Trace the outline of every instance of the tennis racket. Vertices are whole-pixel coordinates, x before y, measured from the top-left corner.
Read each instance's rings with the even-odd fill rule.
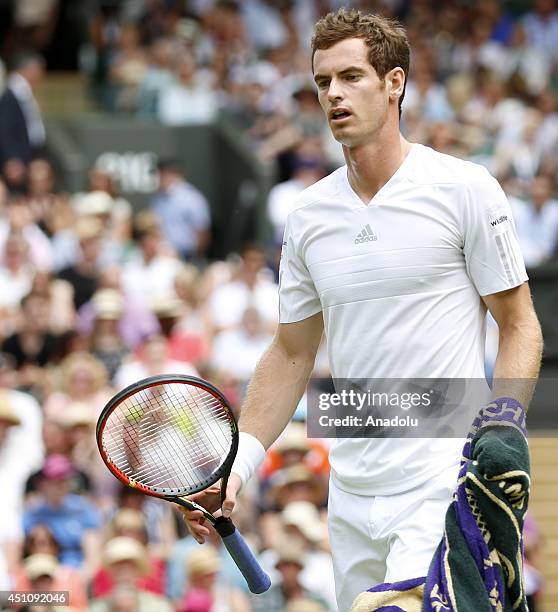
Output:
[[[225,497],[228,478],[238,447],[238,427],[230,406],[219,390],[209,383],[195,377],[180,375],[162,375],[147,378],[127,387],[112,398],[102,411],[95,429],[99,451],[107,467],[121,482],[146,494],[179,504],[188,509],[201,511],[222,538],[225,546],[246,580],[252,593],[262,593],[270,587],[270,578],[262,569],[230,519],[213,515],[197,503],[188,500],[184,497],[203,490],[221,479],[221,506]]]

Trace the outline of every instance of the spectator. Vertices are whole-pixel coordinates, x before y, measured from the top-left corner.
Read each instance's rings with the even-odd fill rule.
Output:
[[[197,612],[219,610],[226,612],[250,612],[250,607],[247,598],[238,590],[231,587],[225,587],[217,581],[217,575],[221,568],[221,562],[216,549],[209,545],[191,550],[186,559],[186,564],[188,579],[188,585],[183,597],[176,609],[180,612]]]
[[[186,260],[204,256],[209,243],[210,215],[209,205],[204,195],[192,185],[186,181],[174,160],[162,160],[159,164],[159,190],[152,202],[152,210],[159,220],[164,237],[182,258]]]
[[[545,263],[555,254],[558,246],[558,201],[552,197],[552,179],[544,175],[539,175],[532,182],[530,198],[527,202],[517,199],[512,200],[513,210],[520,246],[527,266],[535,266]]]
[[[9,203],[7,214],[0,219],[0,250],[1,250],[8,236],[15,233],[20,235],[24,238],[28,245],[29,253],[28,252],[29,260],[35,269],[43,271],[50,271],[53,266],[53,254],[52,247],[48,238],[35,221],[31,207],[27,198],[21,195],[16,195],[12,194]]]
[[[505,80],[511,79],[514,75],[519,77],[524,81],[527,92],[532,95],[537,95],[548,86],[552,72],[552,66],[551,59],[540,50],[533,46],[529,45],[524,27],[520,22],[514,26],[509,47],[503,55],[501,62],[493,67]]]
[[[52,221],[52,209],[58,196],[56,193],[56,178],[53,167],[49,160],[42,158],[37,158],[30,162],[28,166],[28,200],[32,215],[32,217],[48,236],[50,236],[51,225]]]
[[[61,566],[53,554],[35,553],[27,557],[23,562],[23,570],[16,585],[19,590],[35,593],[42,593],[56,591],[68,591],[70,610],[85,611],[87,607],[86,593],[83,582],[75,572]]]
[[[165,598],[146,591],[139,586],[140,580],[147,570],[145,547],[138,541],[129,537],[120,536],[112,539],[107,543],[104,549],[104,565],[110,573],[114,584],[111,594],[107,597],[93,600],[89,608],[90,612],[112,612],[116,609],[134,610],[136,612],[172,612],[172,606]],[[124,600],[126,605],[122,607]]]
[[[43,296],[35,294],[29,294],[21,300],[21,320],[17,330],[12,335],[5,339],[2,345],[2,351],[12,355],[15,359],[17,368],[23,370],[21,376],[25,375],[25,382],[20,376],[20,386],[26,385],[30,386],[35,382],[40,382],[44,374],[40,369],[55,361],[58,355],[58,338],[51,333],[49,327],[49,306],[48,299]]]
[[[27,509],[24,515],[24,529],[27,534],[38,524],[44,524],[49,527],[60,546],[60,563],[82,570],[84,577],[91,577],[99,565],[99,537],[100,517],[93,503],[81,496],[69,493],[70,480],[75,473],[75,468],[67,458],[61,455],[50,455],[46,460],[42,469],[39,486],[40,498],[35,505]]]
[[[210,123],[215,119],[217,112],[217,98],[215,92],[206,84],[200,81],[196,68],[195,58],[187,52],[182,57],[177,67],[177,82],[162,90],[159,97],[158,106],[158,117],[163,124],[170,125],[205,124]]]
[[[44,525],[38,523],[29,533],[25,539],[23,549],[23,564],[16,570],[14,590],[27,591],[32,590],[32,584],[33,576],[37,576],[39,571],[47,571],[47,575],[51,576],[54,580],[49,590],[58,591],[69,591],[70,601],[70,608],[74,610],[87,610],[87,595],[85,581],[76,569],[58,564],[58,557],[60,548],[51,531]]]
[[[330,610],[335,610],[337,606],[335,594],[333,568],[327,534],[327,526],[315,505],[309,502],[301,501],[288,504],[281,513],[281,521],[287,537],[296,539],[303,546],[305,557],[305,566],[300,576],[301,583],[307,588],[315,593],[320,593],[322,598],[326,601]]]
[[[89,25],[89,35],[91,43],[92,61],[91,68],[94,92],[105,105],[112,108],[113,104],[112,90],[107,85],[111,66],[118,53],[118,49],[121,33],[121,6],[110,2],[104,2],[99,4],[99,11],[93,17]]]
[[[172,506],[159,500],[148,497],[136,490],[119,485],[119,491],[113,500],[117,508],[130,509],[141,513],[144,519],[144,524],[146,528],[150,550],[153,554],[166,559],[176,538],[176,530],[175,519]]]
[[[270,279],[265,268],[265,253],[262,247],[256,244],[247,244],[242,248],[240,266],[233,280],[215,289],[210,296],[208,302],[208,311],[211,323],[216,332],[239,326],[246,308],[251,305],[256,308],[268,329],[273,332],[277,322],[278,309],[277,285]]]
[[[49,324],[48,325],[50,332],[57,336],[61,334],[67,333],[74,329],[75,321],[75,311],[73,301],[73,291],[71,285],[65,281],[54,277],[49,273],[45,271],[36,271],[33,277],[30,293],[47,300],[49,308],[48,317]]]
[[[129,352],[118,329],[123,313],[124,301],[123,297],[119,292],[112,289],[99,289],[94,294],[91,301],[93,306],[95,319],[93,329],[90,336],[90,349],[92,353],[104,366],[111,381]]]
[[[414,68],[409,81],[406,86],[405,101],[405,109],[406,113],[418,113],[424,120],[435,122],[444,122],[453,120],[454,114],[448,100],[445,88],[440,84],[435,82],[433,67],[427,65],[424,61]]]
[[[191,536],[189,534],[175,543],[169,556],[167,566],[167,595],[178,604],[186,590],[188,578],[186,560],[191,553],[199,549],[199,545]],[[220,566],[218,573],[218,583],[223,586],[232,587],[246,591],[247,587],[245,579],[239,570],[224,546],[221,538],[214,529],[210,529],[207,546],[211,546],[218,551]]]
[[[535,0],[534,5],[534,10],[530,11],[523,19],[523,23],[529,44],[536,49],[540,49],[555,65],[558,58],[558,52],[556,46],[556,41],[558,37],[558,13],[556,10],[555,0]]]
[[[328,608],[321,595],[304,587],[301,581],[301,573],[305,566],[305,557],[304,550],[297,540],[290,538],[285,538],[278,549],[275,567],[278,573],[279,577],[265,593],[251,598],[253,612],[284,612],[288,605],[299,599],[309,599],[317,603],[321,612],[327,612]]]
[[[194,366],[186,362],[173,360],[169,356],[168,343],[165,337],[160,335],[154,335],[147,339],[141,351],[139,351],[137,356],[122,364],[115,374],[114,381],[117,388],[121,389],[145,377],[169,373],[191,375],[195,376],[199,374]]]
[[[98,166],[94,166],[89,173],[88,193],[95,193],[102,192],[110,197],[109,203],[108,232],[108,238],[114,253],[113,257],[117,256],[119,262],[124,258],[130,246],[130,242],[132,237],[132,207],[129,201],[122,197],[117,190],[113,177],[105,170]]]
[[[87,463],[84,468],[79,468],[77,463],[73,463],[73,455],[74,447],[79,438],[71,435],[74,425],[88,429],[87,436],[91,434],[91,421],[87,407],[77,403],[72,406],[72,412],[63,415],[57,419],[44,418],[43,423],[43,439],[45,447],[45,453],[47,457],[53,455],[65,457],[74,467],[73,473],[68,480],[68,489],[70,493],[78,495],[89,495],[92,491],[91,479],[90,475],[95,466]],[[32,506],[40,500],[40,489],[43,476],[42,468],[31,474],[26,483],[25,492],[25,502],[27,507]],[[79,458],[79,464],[87,460],[87,454],[91,451],[86,451],[83,456]],[[89,437],[89,444],[84,445],[83,450],[91,446]]]
[[[142,300],[130,295],[124,295],[122,287],[122,270],[120,266],[115,265],[106,268],[101,272],[98,289],[90,300],[80,308],[78,314],[77,331],[86,337],[92,334],[99,314],[99,303],[94,298],[101,291],[111,290],[114,295],[120,296],[122,309],[121,315],[118,319],[118,333],[125,346],[129,349],[135,349],[145,338],[158,332],[159,326],[155,316],[150,312],[148,307]]]
[[[278,470],[271,478],[268,498],[272,505],[279,510],[283,510],[289,503],[297,501],[304,501],[312,503],[317,507],[321,506],[325,503],[327,488],[325,487],[321,478],[313,473],[303,465],[299,464]]]
[[[159,115],[159,102],[161,94],[172,86],[174,82],[174,78],[172,70],[173,66],[173,40],[166,38],[160,38],[153,41],[149,49],[149,63],[146,71],[140,84],[138,93],[137,110],[139,117],[154,119]]]
[[[108,478],[107,470],[100,457],[95,438],[95,427],[97,420],[91,416],[91,408],[83,403],[76,402],[67,407],[66,411],[50,422],[62,428],[61,434],[65,437],[64,452],[76,468],[76,479],[81,479],[75,484],[79,485],[71,492],[94,494],[97,505],[101,506],[104,501],[102,497],[105,493],[105,482]]]
[[[334,585],[333,566],[328,542],[326,522],[312,503],[305,501],[296,501],[288,504],[279,515],[272,517],[276,520],[274,525],[268,520],[265,525],[268,537],[271,536],[267,544],[267,549],[262,555],[261,560],[263,565],[273,578],[272,582],[279,579],[275,568],[281,543],[285,538],[295,541],[302,547],[305,564],[300,576],[300,581],[302,585],[315,593],[320,593],[328,605],[328,609],[337,610]]]
[[[147,552],[145,559],[146,565],[146,571],[138,580],[136,586],[143,590],[160,595],[164,595],[165,587],[165,576],[166,568],[164,560],[157,554],[150,550],[148,543],[148,537],[144,518],[140,511],[127,508],[118,511],[113,517],[110,527],[110,539],[117,537],[125,537],[134,539],[144,546]],[[103,597],[109,595],[114,588],[114,580],[107,568],[101,567],[92,581],[92,592],[94,597]]]
[[[45,416],[49,419],[59,421],[63,420],[71,415],[71,407],[77,404],[87,407],[92,420],[96,420],[105,404],[109,400],[112,393],[108,384],[107,373],[101,361],[86,352],[73,352],[64,359],[60,365],[58,384],[54,391],[47,398],[44,407]]]
[[[34,268],[29,257],[29,245],[23,236],[18,233],[12,233],[7,238],[4,244],[3,265],[0,269],[0,303],[5,309],[12,310],[18,306],[20,302],[30,291],[34,274]]]
[[[117,110],[134,111],[137,107],[137,98],[138,88],[143,78],[147,68],[146,55],[145,51],[140,44],[140,34],[137,27],[131,23],[126,23],[121,27],[120,34],[119,49],[115,56],[110,69],[110,78],[115,87],[115,98],[114,105]]]
[[[273,228],[273,235],[274,243],[278,246],[282,245],[283,236],[287,215],[292,209],[298,196],[301,192],[324,176],[324,170],[320,160],[309,158],[296,157],[294,164],[294,169],[292,177],[288,180],[273,186],[269,193],[267,206],[269,219]]]
[[[41,416],[39,407],[32,398],[19,392],[1,388],[0,393],[0,485],[3,492],[3,501],[0,513],[0,557],[5,565],[5,570],[12,572],[17,564],[20,546],[23,538],[22,523],[23,506],[22,501],[25,482],[30,474],[42,460],[43,446],[40,429],[41,425]],[[28,448],[29,452],[22,456],[21,448]]]
[[[78,220],[75,230],[79,241],[79,253],[77,262],[61,270],[57,276],[66,281],[73,287],[73,295],[74,305],[77,310],[92,297],[98,286],[99,272],[99,261],[101,249],[102,222],[94,217],[83,217]]]
[[[13,70],[9,76],[6,89],[0,98],[0,171],[4,176],[11,188],[23,190],[26,173],[26,165],[34,156],[42,151],[45,143],[45,130],[42,119],[34,94],[43,77],[45,67],[43,59],[33,52],[26,52],[18,55],[13,63]]]
[[[204,321],[198,318],[196,312],[175,295],[156,297],[151,304],[152,313],[156,316],[161,331],[167,340],[168,352],[169,359],[189,363],[196,367],[199,365],[204,368],[208,356],[209,346],[209,339]]]
[[[217,334],[214,340],[209,364],[217,371],[219,376],[230,378],[236,381],[246,383],[251,377],[262,355],[271,343],[272,335],[266,328],[257,309],[249,306],[244,312],[239,327],[223,331]]]
[[[74,210],[78,217],[78,222],[83,218],[92,218],[99,224],[102,247],[99,257],[99,266],[104,267],[122,262],[127,245],[126,236],[131,215],[131,205],[121,198],[113,198],[113,195],[104,189],[99,189],[80,194],[73,199]],[[68,240],[66,257],[71,258],[68,265],[76,262],[79,258],[79,246],[73,235],[73,246]],[[92,175],[100,182],[98,173]]]
[[[525,518],[523,533],[524,555],[524,569],[525,591],[530,612],[537,612],[542,602],[542,596],[544,588],[544,580],[541,571],[543,566],[541,563],[541,554],[543,546],[542,538],[537,524],[529,512]]]
[[[184,264],[175,279],[175,292],[181,303],[179,318],[173,326],[169,340],[171,357],[178,360],[187,361],[197,366],[207,360],[211,342],[208,323],[204,312],[200,291],[201,275],[198,269],[192,264]]]
[[[304,424],[299,422],[291,422],[276,442],[268,451],[264,462],[259,473],[264,481],[280,469],[287,468],[298,464],[302,464],[315,474],[320,475],[325,484],[329,475],[329,466],[327,449],[322,440],[308,438],[306,434],[306,428]]]
[[[134,236],[139,247],[137,251],[123,267],[122,274],[122,287],[125,295],[148,304],[156,297],[173,293],[174,282],[181,265],[179,260],[166,250],[166,245],[163,243],[160,224],[154,214],[147,211],[143,211],[137,214],[134,223]]]

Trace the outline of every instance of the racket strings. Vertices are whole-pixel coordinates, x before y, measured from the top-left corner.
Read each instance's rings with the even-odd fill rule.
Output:
[[[175,393],[169,393],[165,394],[157,393],[156,397],[151,396],[143,390],[141,399],[148,408],[145,414],[146,427],[139,427],[139,439],[135,445],[134,441],[127,440],[126,448],[133,450],[137,446],[142,449],[144,464],[142,468],[134,470],[133,476],[137,481],[146,480],[156,463],[160,468],[154,476],[158,480],[144,483],[150,486],[158,487],[168,479],[172,480],[172,475],[177,473],[177,460],[180,461],[180,455],[176,454],[177,447],[183,446],[181,438],[186,433],[194,433],[180,430],[180,425],[190,423],[189,416],[193,416],[199,426],[201,422],[197,415],[197,411],[190,411],[192,415],[180,414],[177,421],[173,416],[171,407],[177,409],[177,398]],[[191,435],[188,462],[181,461],[180,469],[189,473],[192,478],[198,477],[195,469],[207,463],[209,454],[209,461],[214,461],[214,454],[202,438],[194,438]],[[161,414],[159,400],[164,400],[166,410]],[[205,406],[207,402],[196,402],[198,408]],[[137,453],[133,453],[133,457],[137,460]],[[167,444],[160,444],[164,439]],[[176,483],[171,482],[171,487]]]
[[[159,493],[166,494],[186,494],[204,483],[215,480],[214,476],[229,454],[233,443],[234,425],[227,409],[218,398],[201,388],[179,383],[169,383],[139,390],[117,405],[106,420],[102,438],[104,449],[110,461],[130,479]]]

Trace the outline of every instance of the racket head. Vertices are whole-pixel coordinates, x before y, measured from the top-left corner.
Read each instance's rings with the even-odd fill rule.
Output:
[[[96,428],[96,440],[101,457],[113,475],[126,485],[148,495],[161,498],[177,498],[202,491],[222,478],[227,478],[238,449],[238,427],[230,405],[221,392],[209,382],[192,376],[170,374],[148,377],[128,386],[113,397],[104,408],[99,417]]]

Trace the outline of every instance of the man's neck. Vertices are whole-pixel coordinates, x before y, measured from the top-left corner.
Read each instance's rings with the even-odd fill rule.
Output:
[[[367,204],[373,197],[390,179],[402,164],[410,150],[411,144],[403,138],[398,131],[392,138],[380,138],[377,142],[351,148],[345,146],[343,147],[347,168],[348,179],[352,188],[362,201]]]

